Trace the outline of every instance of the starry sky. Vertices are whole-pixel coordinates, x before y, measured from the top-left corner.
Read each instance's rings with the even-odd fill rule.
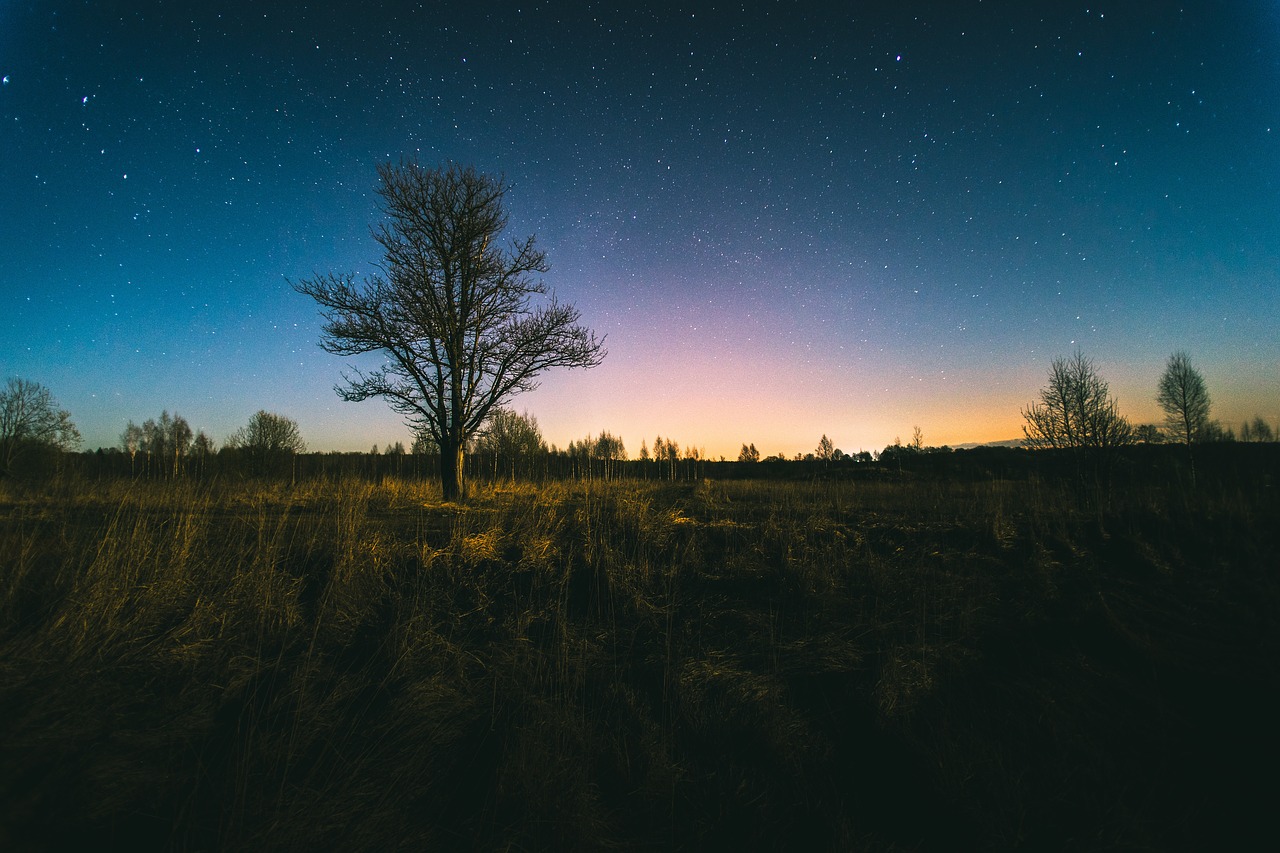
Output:
[[[125,424],[175,410],[220,442],[259,408],[293,416],[312,450],[362,450],[409,436],[383,402],[342,403],[332,390],[346,361],[320,351],[317,307],[288,284],[319,272],[373,272],[376,164],[387,161],[460,162],[506,177],[512,237],[536,235],[552,266],[544,281],[607,341],[609,355],[598,369],[547,374],[540,389],[515,400],[558,446],[607,428],[634,454],[657,434],[731,458],[749,441],[764,454],[810,452],[825,433],[844,451],[877,450],[920,427],[928,445],[1014,439],[1055,358],[1080,350],[1093,359],[1131,421],[1157,422],[1156,382],[1170,353],[1184,349],[1204,376],[1224,426],[1258,415],[1280,423],[1280,6],[1266,0],[1203,2],[954,2],[510,3],[87,2],[7,1],[0,9],[0,371],[43,383],[72,415],[90,448],[116,444]]]

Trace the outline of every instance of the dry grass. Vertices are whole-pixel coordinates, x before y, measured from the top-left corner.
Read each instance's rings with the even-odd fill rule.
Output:
[[[18,851],[121,840],[142,848],[751,849],[897,849],[989,847],[1168,848],[1246,838],[1265,810],[1246,773],[1271,769],[1275,744],[1264,699],[1276,682],[1280,508],[1262,486],[1192,495],[1135,487],[1098,511],[1048,483],[591,483],[481,488],[467,504],[448,504],[421,482],[309,481],[290,484],[63,483],[0,490],[0,847]]]

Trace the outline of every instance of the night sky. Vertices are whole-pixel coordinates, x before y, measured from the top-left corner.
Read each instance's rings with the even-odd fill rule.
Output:
[[[175,410],[220,442],[262,407],[296,418],[312,450],[361,450],[410,437],[383,402],[342,403],[332,391],[345,361],[320,351],[317,307],[287,283],[320,272],[373,272],[376,164],[408,157],[430,165],[452,160],[506,176],[512,238],[535,234],[552,267],[545,280],[608,343],[601,368],[548,374],[540,390],[516,399],[558,446],[605,428],[622,436],[631,455],[657,434],[733,458],[744,441],[766,454],[811,451],[824,433],[848,453],[909,439],[916,424],[933,445],[1014,438],[1054,359],[1080,349],[1094,360],[1131,421],[1157,422],[1156,381],[1170,353],[1185,349],[1208,382],[1216,418],[1232,428],[1256,414],[1280,422],[1280,6],[1272,2],[937,2],[653,4],[538,3],[0,2],[0,374],[42,382],[72,414],[90,448],[115,445],[125,424]]]

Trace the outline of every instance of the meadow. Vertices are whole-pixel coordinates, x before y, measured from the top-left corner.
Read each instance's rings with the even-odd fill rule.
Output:
[[[1269,827],[1277,753],[1275,693],[1280,673],[1280,507],[1268,463],[1192,486],[1173,479],[1139,478],[1088,499],[1059,478],[971,479],[925,476],[872,479],[502,482],[478,484],[467,503],[445,503],[433,483],[405,478],[155,480],[66,476],[0,484],[0,840],[3,850],[79,848],[117,841],[138,849],[815,850],[1013,849],[1231,849]]]

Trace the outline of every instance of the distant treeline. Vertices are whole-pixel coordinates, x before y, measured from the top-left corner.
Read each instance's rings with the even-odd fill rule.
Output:
[[[1008,447],[982,447],[960,450],[939,449],[845,456],[831,460],[769,458],[756,462],[697,459],[604,459],[557,450],[513,457],[476,451],[466,455],[466,476],[470,482],[604,480],[680,481],[744,479],[779,480],[861,480],[931,479],[961,481],[986,480],[1025,480],[1036,477],[1068,477],[1104,473],[1107,481],[1166,481],[1187,475],[1187,455],[1185,446],[1139,444],[1111,451],[1102,467],[1095,458],[1068,450],[1032,450]],[[65,455],[60,466],[94,478],[135,478],[142,479],[252,477],[291,480],[356,477],[375,481],[387,477],[428,480],[439,478],[439,454],[348,452],[282,454],[266,459],[238,448],[224,448],[214,453],[160,461],[111,449]],[[1196,448],[1196,464],[1202,477],[1213,472],[1226,482],[1261,479],[1272,484],[1280,473],[1280,443],[1234,443],[1205,444]]]

